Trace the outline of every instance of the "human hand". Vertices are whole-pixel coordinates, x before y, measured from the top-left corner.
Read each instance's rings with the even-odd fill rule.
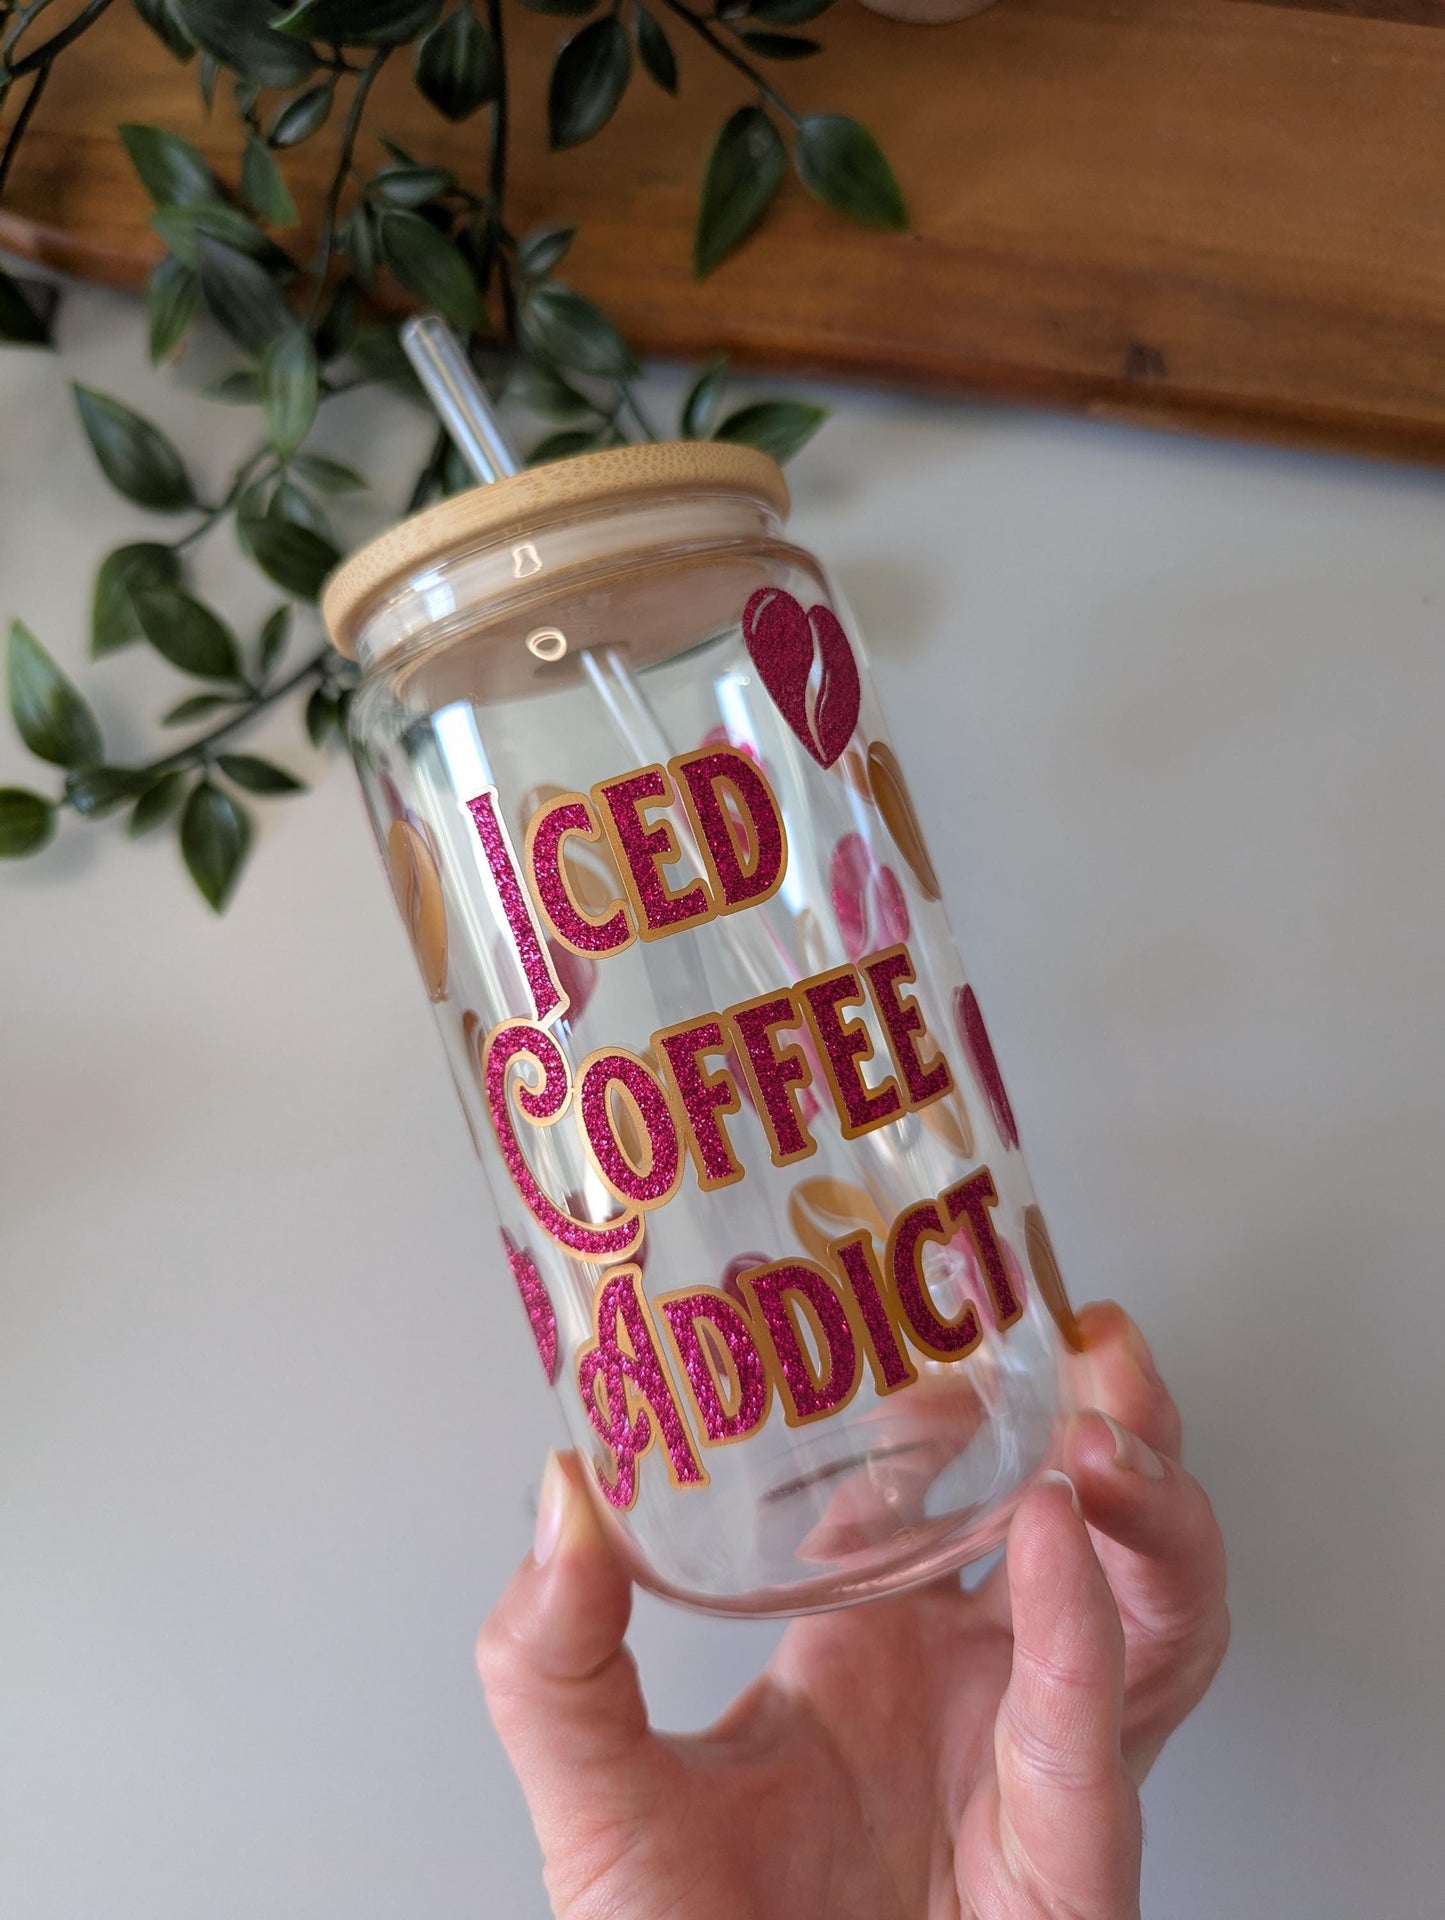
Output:
[[[1206,1494],[1179,1464],[1180,1420],[1140,1334],[1115,1304],[1084,1309],[1077,1398],[1094,1408],[1069,1420],[1060,1475],[1043,1478],[1017,1507],[1004,1560],[972,1594],[953,1577],[886,1601],[793,1621],[764,1672],[707,1733],[674,1737],[653,1731],[625,1642],[632,1591],[570,1457],[548,1462],[533,1554],[513,1577],[482,1633],[477,1656],[495,1726],[520,1777],[546,1858],[546,1882],[559,1920],[1066,1920],[1130,1920],[1138,1914],[1141,1833],[1137,1788],[1168,1735],[1205,1693],[1228,1641],[1223,1544]]]

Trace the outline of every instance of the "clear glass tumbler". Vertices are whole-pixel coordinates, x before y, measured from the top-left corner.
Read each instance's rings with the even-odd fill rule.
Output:
[[[773,462],[746,448],[690,443],[597,453],[474,489],[394,527],[341,568],[324,601],[332,638],[364,668],[350,727],[365,799],[502,1225],[498,1275],[510,1274],[601,1506],[639,1580],[672,1598],[720,1612],[792,1614],[854,1601],[933,1577],[997,1544],[1021,1490],[1055,1451],[1073,1319],[1023,1161],[1013,1111],[941,904],[938,883],[847,612],[816,560],[786,539],[787,487]]]

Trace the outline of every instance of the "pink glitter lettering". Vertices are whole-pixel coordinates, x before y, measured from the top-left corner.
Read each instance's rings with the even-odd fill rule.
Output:
[[[825,1416],[848,1402],[859,1383],[860,1361],[851,1323],[833,1282],[821,1268],[805,1260],[778,1263],[740,1277],[740,1286],[753,1301],[776,1357],[788,1424],[800,1424]],[[806,1313],[823,1360],[822,1371],[816,1369],[797,1322],[798,1312]]]
[[[822,976],[802,988],[802,996],[809,1008],[811,1022],[849,1138],[887,1123],[904,1111],[897,1083],[891,1076],[872,1092],[862,1079],[861,1065],[873,1056],[872,1042],[862,1021],[842,1019],[839,1007],[864,1002],[865,994],[856,969],[851,965]]]
[[[937,1205],[929,1201],[918,1203],[898,1217],[890,1233],[888,1257],[896,1295],[916,1341],[924,1352],[936,1358],[954,1359],[972,1351],[982,1337],[976,1310],[970,1302],[956,1321],[946,1322],[936,1313],[923,1275],[922,1250],[928,1240],[947,1244],[951,1230],[945,1227]]]
[[[1014,1324],[1024,1312],[1023,1300],[1015,1287],[993,1226],[991,1211],[999,1197],[989,1169],[983,1168],[944,1193],[941,1198],[952,1222],[965,1219],[982,1266],[997,1326],[1002,1329]]]
[[[864,963],[863,972],[867,977],[875,1005],[887,1035],[893,1060],[905,1083],[913,1108],[925,1106],[953,1089],[952,1076],[941,1051],[936,1051],[932,1065],[925,1068],[918,1058],[918,1043],[929,1038],[921,1010],[916,1000],[899,992],[902,983],[913,983],[916,978],[907,949],[903,945]]]
[[[676,1190],[681,1168],[681,1147],[666,1092],[643,1061],[623,1051],[597,1053],[584,1063],[579,1094],[579,1107],[584,1139],[605,1181],[619,1197],[647,1209],[668,1200]],[[636,1104],[649,1145],[649,1165],[642,1171],[633,1165],[618,1140],[610,1098],[612,1084],[621,1086]]]
[[[598,1292],[595,1314],[595,1340],[578,1355],[577,1380],[583,1407],[597,1435],[614,1457],[611,1473],[593,1463],[602,1494],[615,1509],[627,1510],[635,1503],[639,1462],[660,1432],[675,1485],[705,1484],[707,1477],[699,1462],[657,1347],[648,1310],[641,1292],[641,1274],[635,1266],[626,1266],[607,1277]]]
[[[589,804],[581,798],[563,798],[541,809],[530,824],[527,839],[528,868],[539,903],[559,938],[572,948],[589,955],[607,956],[623,950],[632,940],[632,928],[623,904],[605,920],[597,921],[583,913],[569,891],[562,871],[561,850],[563,841],[574,833],[596,842],[601,831]]]
[[[706,1287],[694,1292],[670,1297],[661,1303],[708,1443],[721,1444],[745,1437],[761,1425],[768,1412],[771,1390],[766,1368],[745,1315],[727,1295]],[[728,1362],[727,1400],[721,1391],[715,1357],[719,1353]],[[701,1336],[703,1323],[716,1338],[705,1345]]]
[[[489,787],[466,803],[479,837],[528,987],[537,1021],[548,1021],[566,1010],[568,1002],[558,982],[530,898],[522,884],[510,840],[496,806],[497,790]]]
[[[543,1069],[540,1087],[520,1081],[516,1088],[517,1105],[533,1125],[553,1124],[566,1110],[572,1089],[566,1059],[550,1034],[537,1025],[519,1021],[504,1024],[489,1034],[484,1051],[483,1079],[489,1115],[511,1177],[530,1213],[551,1237],[581,1259],[608,1262],[635,1252],[645,1228],[639,1213],[627,1212],[600,1227],[577,1219],[558,1206],[545,1194],[532,1172],[511,1120],[508,1088],[513,1061],[531,1062]]]
[[[867,1335],[869,1360],[878,1394],[882,1395],[899,1389],[917,1378],[916,1370],[907,1357],[885,1304],[871,1238],[865,1230],[829,1248],[841,1267],[859,1311]]]
[[[649,802],[666,802],[672,798],[672,788],[662,767],[652,766],[594,787],[609,815],[609,831],[619,851],[643,923],[639,929],[645,939],[709,918],[714,910],[705,886],[699,881],[680,893],[673,893],[661,878],[661,869],[676,859],[680,848],[671,826],[665,821],[650,829],[642,823],[641,808]]]
[[[664,1055],[686,1117],[689,1150],[695,1162],[700,1189],[707,1191],[742,1178],[742,1169],[734,1154],[718,1115],[738,1112],[740,1103],[736,1085],[726,1070],[710,1073],[703,1069],[699,1055],[713,1051],[727,1053],[730,1044],[718,1019],[710,1017],[696,1023],[654,1036]]]
[[[707,850],[716,884],[715,897],[719,913],[731,912],[769,898],[781,882],[785,868],[786,840],[777,801],[764,775],[752,761],[730,748],[719,748],[671,761],[670,769],[681,782],[698,837]]]

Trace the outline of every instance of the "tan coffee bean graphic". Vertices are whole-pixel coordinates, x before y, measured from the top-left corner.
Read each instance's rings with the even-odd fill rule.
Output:
[[[1083,1352],[1082,1337],[1068,1297],[1042,1212],[1037,1205],[1029,1205],[1024,1212],[1025,1239],[1029,1261],[1039,1292],[1067,1345],[1075,1352]]]
[[[893,751],[885,742],[877,741],[870,745],[868,751],[868,773],[873,798],[893,840],[926,898],[935,901],[940,898],[940,891],[901,768]]]
[[[394,896],[409,934],[428,995],[434,1001],[445,999],[447,971],[447,924],[440,878],[433,854],[422,833],[404,819],[393,819],[387,838],[387,860]]]
[[[919,1116],[926,1130],[950,1151],[963,1160],[969,1160],[974,1156],[975,1146],[974,1134],[961,1091],[956,1088],[951,1094],[923,1108]]]
[[[813,1176],[798,1183],[787,1202],[791,1227],[808,1258],[826,1265],[829,1243],[866,1227],[880,1246],[887,1240],[888,1227],[879,1210],[867,1191],[829,1176]]]
[[[604,919],[625,896],[608,843],[604,840],[594,844],[576,836],[568,836],[563,843],[561,861],[567,886],[580,909],[595,919]],[[543,784],[533,788],[524,796],[518,826],[518,845],[523,844],[527,827],[538,809],[567,790],[555,785]]]
[[[840,773],[849,787],[853,789],[863,800],[871,802],[872,798],[868,769],[863,752],[858,746],[850,746],[837,763],[836,771]]]

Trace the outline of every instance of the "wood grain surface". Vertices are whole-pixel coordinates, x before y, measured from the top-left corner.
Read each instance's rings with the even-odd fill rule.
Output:
[[[748,96],[747,84],[674,28],[683,98],[671,101],[639,74],[613,124],[591,145],[561,156],[547,152],[543,108],[548,62],[565,24],[509,7],[514,102],[512,221],[576,220],[582,229],[567,276],[607,306],[641,351],[695,359],[724,347],[745,363],[1057,404],[1096,414],[1445,461],[1445,54],[1445,4],[1332,0],[1010,0],[955,26],[913,29],[844,2],[820,24],[826,55],[772,73],[797,108],[853,112],[884,141],[908,194],[913,231],[899,238],[843,224],[791,183],[752,244],[702,285],[690,277],[690,234],[703,158],[717,121]],[[10,180],[0,241],[19,253],[121,286],[138,286],[158,250],[146,199],[110,129],[120,119],[152,120],[189,135],[231,173],[237,144],[227,109],[205,120],[190,71],[177,65],[125,6],[116,6],[57,69]],[[485,114],[455,130],[418,98],[400,59],[385,74],[370,123],[425,157],[484,172]],[[330,132],[287,158],[297,201],[314,209],[332,154]]]

